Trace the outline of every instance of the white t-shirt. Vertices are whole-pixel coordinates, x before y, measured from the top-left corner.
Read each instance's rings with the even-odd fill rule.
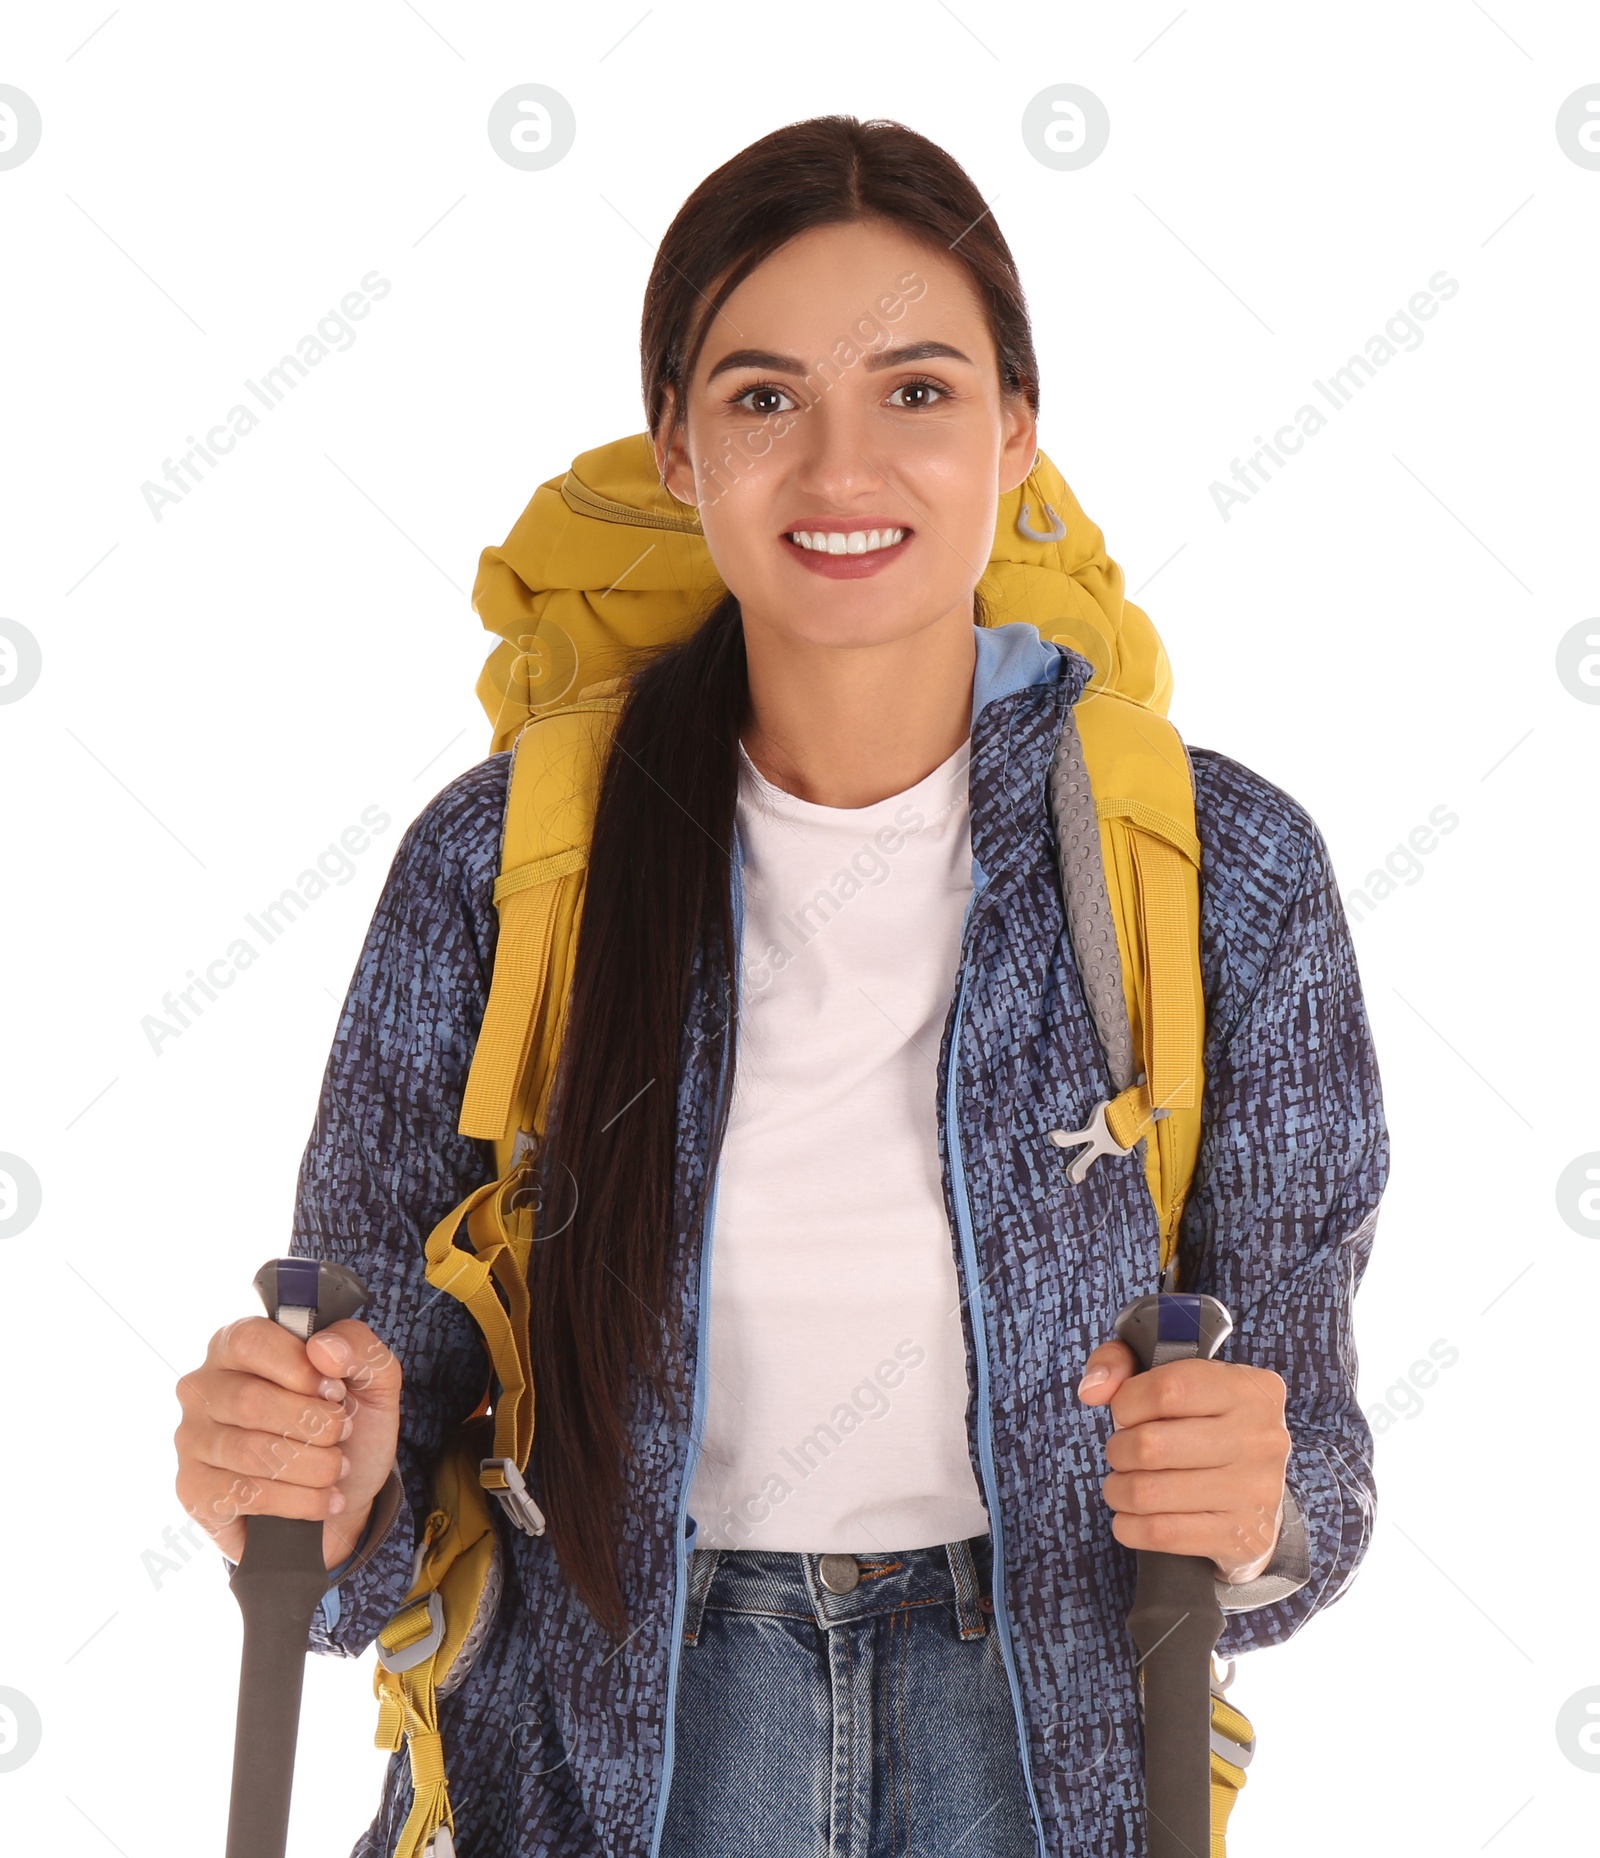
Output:
[[[745,850],[741,995],[734,1091],[719,1168],[710,1268],[708,1390],[704,1437],[689,1498],[699,1546],[860,1553],[907,1550],[988,1532],[988,1517],[968,1456],[965,1416],[969,1395],[952,1235],[942,1192],[935,1106],[938,1051],[957,976],[961,925],[971,890],[967,743],[913,788],[862,809],[811,804],[766,782],[742,750],[737,822]]]

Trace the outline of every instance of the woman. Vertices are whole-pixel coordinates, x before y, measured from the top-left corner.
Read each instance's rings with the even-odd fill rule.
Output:
[[[1092,667],[1025,624],[988,629],[974,600],[1004,495],[1035,460],[1040,389],[1022,290],[1005,243],[966,173],[905,127],[830,116],[781,129],[736,156],[690,196],[660,245],[642,319],[645,405],[663,486],[698,518],[727,594],[692,635],[635,671],[599,800],[563,1056],[541,1168],[545,1229],[530,1266],[539,1426],[528,1477],[550,1531],[510,1537],[509,1579],[492,1635],[441,1713],[461,1858],[540,1853],[1141,1854],[1139,1709],[1125,1623],[1137,1548],[1211,1557],[1227,1615],[1220,1656],[1283,1640],[1343,1590],[1366,1547],[1373,1499],[1369,1434],[1355,1399],[1350,1317],[1388,1167],[1388,1138],[1355,961],[1323,840],[1295,800],[1229,758],[1194,750],[1206,1012],[1204,1140],[1182,1227],[1181,1282],[1232,1309],[1231,1358],[1133,1373],[1109,1320],[1153,1283],[1154,1213],[1136,1152],[1101,1158],[1075,1188],[1047,1135],[1104,1096],[1105,1071],[1065,933],[1044,795],[1052,747]],[[509,756],[498,753],[447,786],[405,834],[353,981],[301,1175],[293,1249],[350,1264],[372,1291],[365,1315],[303,1345],[261,1318],[229,1326],[181,1391],[179,1496],[234,1557],[250,1512],[324,1518],[327,1566],[344,1569],[312,1638],[317,1650],[360,1656],[407,1592],[432,1461],[483,1391],[484,1356],[466,1311],[423,1281],[422,1239],[493,1165],[455,1126],[496,953],[495,885]],[[894,337],[817,385],[812,361],[891,295]],[[359,1854],[392,1851],[411,1793],[399,1759]]]

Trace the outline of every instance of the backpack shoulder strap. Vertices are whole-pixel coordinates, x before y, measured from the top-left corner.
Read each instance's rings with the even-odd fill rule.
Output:
[[[543,1533],[545,1521],[522,1481],[534,1434],[534,1386],[530,1354],[527,1264],[533,1237],[533,1182],[529,1155],[543,1135],[565,1019],[592,827],[605,758],[623,698],[613,679],[561,708],[528,720],[515,739],[502,836],[501,868],[493,891],[500,924],[492,980],[458,1123],[459,1133],[493,1143],[497,1171],[438,1222],[425,1244],[427,1281],[463,1302],[482,1333],[498,1387],[493,1404],[493,1451],[480,1462],[481,1486],[495,1492],[511,1520],[527,1533]]]
[[[1061,1146],[1089,1145],[1068,1170],[1079,1181],[1095,1153],[1128,1149],[1145,1136],[1145,1176],[1160,1223],[1160,1262],[1165,1288],[1173,1287],[1179,1222],[1198,1154],[1203,1083],[1204,1002],[1199,951],[1199,876],[1201,850],[1196,830],[1192,772],[1182,739],[1167,718],[1109,691],[1089,691],[1068,714],[1051,768],[1049,788],[1069,930],[1085,992],[1111,1070],[1114,1092],[1082,1132],[1054,1132]]]
[[[543,1135],[571,974],[579,914],[601,775],[622,699],[613,679],[556,710],[531,718],[515,739],[502,842],[501,867],[494,892],[500,927],[491,990],[467,1083],[458,1126],[460,1133],[493,1142],[502,1174],[510,1163],[519,1127]]]

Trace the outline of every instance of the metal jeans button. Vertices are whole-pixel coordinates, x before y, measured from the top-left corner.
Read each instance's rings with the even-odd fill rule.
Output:
[[[858,1585],[860,1578],[859,1564],[855,1555],[846,1553],[828,1553],[821,1557],[819,1567],[819,1577],[823,1586],[832,1593],[843,1594],[850,1592]]]

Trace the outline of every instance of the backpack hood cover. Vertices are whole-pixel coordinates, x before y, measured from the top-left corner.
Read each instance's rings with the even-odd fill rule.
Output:
[[[639,648],[666,644],[691,632],[725,593],[693,507],[679,502],[660,482],[648,433],[640,432],[581,453],[566,472],[541,483],[503,544],[483,550],[471,597],[484,629],[499,636],[475,688],[494,729],[490,754],[510,747],[526,720],[630,669]],[[1173,685],[1168,657],[1146,613],[1123,597],[1124,576],[1058,470],[1041,450],[1029,478],[999,498],[994,548],[978,589],[991,628],[1021,620],[1083,655],[1095,669],[1089,690],[1112,690],[1165,717]],[[1054,511],[1065,531],[1059,540],[1033,540],[1018,525],[1024,504],[1028,528],[1049,534]]]

